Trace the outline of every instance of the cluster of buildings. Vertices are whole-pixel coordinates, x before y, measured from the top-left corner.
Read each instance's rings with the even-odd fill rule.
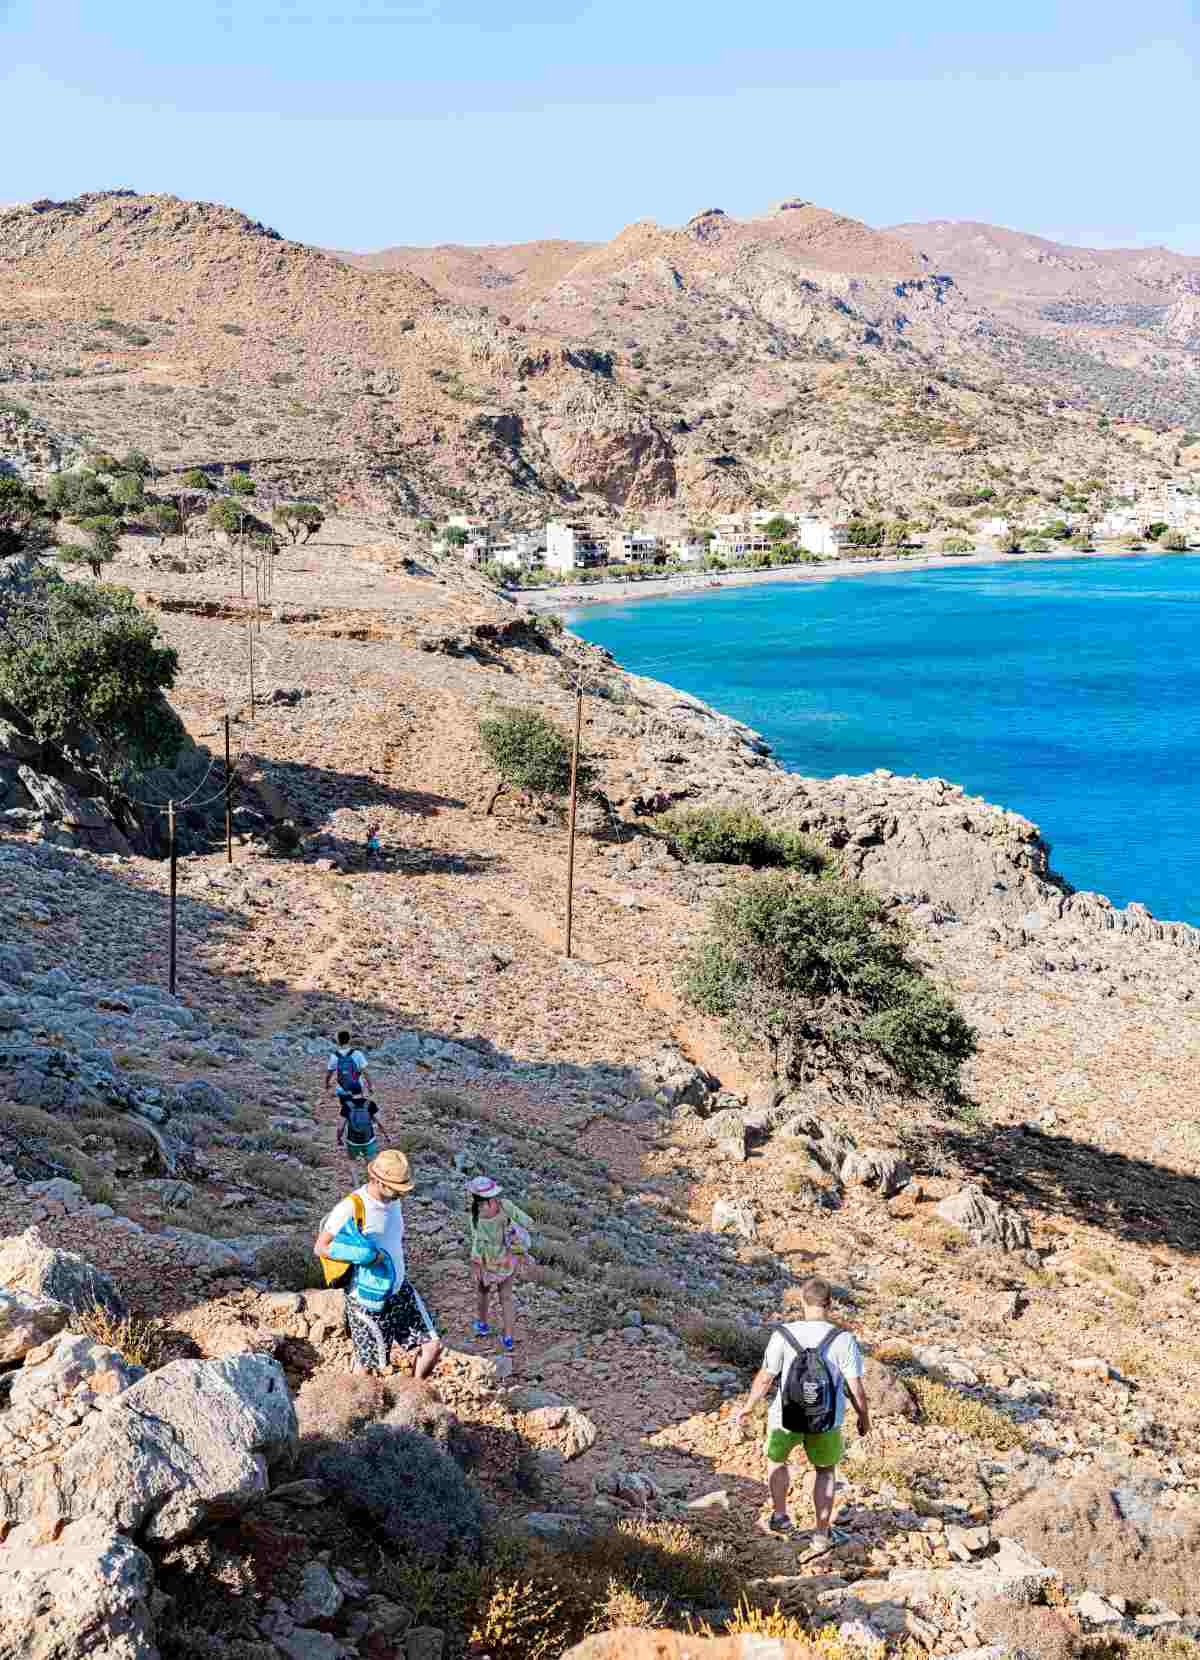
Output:
[[[1200,497],[1188,486],[1177,480],[1168,480],[1151,486],[1139,485],[1135,480],[1121,480],[1114,489],[1118,500],[1093,527],[1094,534],[1101,536],[1143,535],[1151,524],[1166,524],[1168,529],[1194,533],[1200,530]]]
[[[698,565],[709,555],[730,563],[779,545],[766,535],[766,527],[777,517],[786,517],[790,528],[786,541],[816,555],[832,554],[849,544],[849,525],[831,523],[811,515],[784,515],[762,510],[715,520],[711,530],[686,529],[673,534],[649,529],[596,528],[582,520],[549,520],[541,530],[516,531],[465,515],[453,515],[433,536],[433,552],[442,553],[457,547],[469,565],[493,564],[522,573],[541,569],[560,574],[604,566],[641,565],[673,563]]]

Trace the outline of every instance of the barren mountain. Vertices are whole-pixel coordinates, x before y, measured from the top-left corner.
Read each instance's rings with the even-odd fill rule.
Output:
[[[264,486],[369,511],[398,528],[458,506],[528,524],[557,512],[701,515],[757,504],[910,515],[933,526],[954,522],[965,498],[1036,517],[1085,479],[1155,478],[1172,465],[1179,435],[1101,421],[1104,407],[1200,420],[1200,385],[1181,368],[1200,360],[1184,345],[1171,346],[1162,373],[1126,363],[1114,346],[1104,360],[1065,326],[1042,318],[1036,330],[910,246],[911,241],[795,199],[752,221],[708,208],[679,229],[637,222],[608,243],[407,250],[343,258],[296,243],[228,208],[118,190],[0,211],[0,443],[19,470],[35,473],[93,450],[137,446],[163,468],[250,461]],[[1190,339],[1195,302],[1180,291],[1171,328]]]

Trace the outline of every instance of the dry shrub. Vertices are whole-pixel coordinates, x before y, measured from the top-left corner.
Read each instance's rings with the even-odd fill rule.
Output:
[[[284,1131],[272,1131],[262,1138],[270,1150],[291,1155],[298,1159],[309,1168],[319,1168],[325,1159],[322,1150],[318,1144],[312,1140],[294,1135]]]
[[[874,1357],[885,1364],[898,1365],[913,1362],[915,1357],[912,1345],[904,1340],[894,1340],[880,1345],[873,1351]]]
[[[488,1116],[483,1109],[460,1092],[442,1087],[431,1087],[420,1092],[418,1098],[421,1104],[434,1113],[455,1119],[482,1119]]]
[[[608,1285],[642,1296],[667,1299],[676,1295],[677,1289],[669,1275],[659,1271],[616,1266],[608,1269],[605,1277]]]
[[[895,1462],[889,1462],[884,1457],[869,1455],[861,1458],[853,1457],[843,1464],[841,1472],[855,1489],[871,1491],[889,1484],[904,1502],[910,1502],[914,1495],[912,1471]]]
[[[905,1381],[916,1398],[925,1422],[948,1428],[967,1438],[1000,1451],[1016,1449],[1026,1445],[1025,1431],[1005,1415],[981,1402],[952,1388],[921,1376],[911,1376]]]
[[[654,1602],[645,1596],[639,1584],[627,1585],[611,1576],[606,1582],[603,1599],[596,1604],[588,1628],[589,1632],[598,1633],[626,1628],[655,1629],[666,1625],[667,1603],[665,1598]]]
[[[557,1586],[541,1584],[533,1580],[499,1579],[493,1585],[469,1634],[471,1643],[493,1660],[556,1660],[573,1640],[577,1624]]]
[[[105,1167],[85,1154],[72,1148],[61,1150],[60,1161],[66,1166],[70,1178],[77,1182],[90,1203],[115,1206],[117,1197],[110,1173]]]
[[[96,1303],[91,1307],[72,1316],[70,1329],[118,1351],[128,1363],[153,1370],[164,1363],[165,1354],[163,1333],[151,1321],[129,1314],[118,1316]]]
[[[741,1589],[741,1574],[724,1546],[706,1539],[702,1534],[677,1522],[639,1519],[622,1520],[613,1530],[584,1541],[571,1553],[578,1562],[603,1575],[605,1581],[614,1576],[621,1584],[638,1586],[671,1599],[698,1603],[704,1606],[733,1602]]]
[[[389,1138],[388,1145],[405,1153],[413,1161],[423,1153],[440,1154],[450,1158],[456,1149],[453,1142],[433,1131],[421,1129],[403,1131]]]
[[[302,1451],[302,1469],[317,1479],[344,1508],[370,1523],[381,1543],[438,1561],[461,1556],[477,1558],[482,1542],[482,1513],[479,1496],[454,1461],[425,1434],[374,1422],[344,1444],[314,1439]]]
[[[276,1160],[267,1154],[259,1153],[247,1160],[242,1173],[242,1181],[252,1183],[264,1191],[278,1197],[308,1200],[312,1195],[312,1184],[308,1175]]]
[[[1011,1535],[1042,1560],[1057,1570],[1068,1584],[1142,1602],[1154,1596],[1180,1614],[1200,1614],[1200,1509],[1167,1510],[1158,1505],[1152,1487],[1139,1485],[1136,1480],[1087,1474],[1053,1490],[1032,1492],[1006,1509],[996,1521],[995,1532]]]
[[[521,1272],[523,1280],[552,1289],[561,1290],[568,1284],[567,1276],[558,1270],[530,1260],[523,1265]]]
[[[713,1318],[696,1317],[683,1321],[679,1328],[680,1334],[689,1345],[703,1350],[736,1367],[758,1369],[761,1365],[767,1340],[765,1332],[742,1326],[733,1321]]]
[[[586,1251],[568,1242],[558,1240],[548,1235],[540,1235],[536,1245],[538,1257],[548,1265],[557,1265],[573,1278],[580,1279],[592,1273],[591,1258]]]
[[[537,1195],[532,1195],[522,1201],[522,1208],[539,1223],[560,1229],[570,1230],[579,1224],[576,1212],[561,1202],[550,1198]]]
[[[7,1131],[20,1139],[33,1138],[48,1145],[52,1149],[56,1146],[78,1146],[79,1133],[72,1123],[34,1106],[11,1102],[0,1103],[0,1132]]]
[[[324,1274],[320,1263],[313,1252],[313,1241],[310,1236],[298,1234],[271,1241],[260,1248],[254,1259],[254,1272],[256,1277],[266,1279],[283,1290],[298,1292],[323,1288],[325,1284]]]
[[[428,1383],[401,1377],[378,1377],[366,1374],[333,1374],[317,1372],[305,1381],[295,1399],[300,1435],[308,1440],[348,1441],[370,1424],[383,1423],[396,1429],[416,1430],[443,1444],[447,1441],[455,1419]]]
[[[980,1603],[975,1614],[975,1625],[987,1644],[999,1644],[1009,1653],[1019,1653],[1029,1660],[1077,1660],[1080,1650],[1079,1636],[1065,1615],[1050,1607],[1021,1605],[996,1596]]]

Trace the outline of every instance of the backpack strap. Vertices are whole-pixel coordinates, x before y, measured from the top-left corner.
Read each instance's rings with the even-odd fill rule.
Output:
[[[844,1329],[834,1326],[817,1347],[817,1355],[824,1360],[830,1347],[835,1339],[843,1334]]]
[[[365,1231],[365,1205],[361,1195],[358,1190],[354,1190],[349,1196],[357,1225],[361,1231]]]
[[[802,1356],[806,1351],[798,1342],[785,1325],[778,1325],[772,1329],[772,1335],[780,1335],[792,1349],[797,1356]]]

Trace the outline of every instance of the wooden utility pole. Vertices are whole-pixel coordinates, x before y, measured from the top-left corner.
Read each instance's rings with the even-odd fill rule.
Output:
[[[250,715],[251,723],[254,723],[255,711],[254,671],[253,662],[253,626],[252,619],[247,616],[247,642],[250,700]]]
[[[177,937],[176,931],[177,915],[177,854],[175,804],[173,798],[168,805],[169,847],[170,872],[169,883],[169,992],[174,996],[176,989]]]
[[[577,795],[577,784],[582,715],[582,685],[577,683],[576,692],[575,721],[571,768],[566,908],[565,945],[565,955],[569,960],[572,954],[573,888]]]
[[[232,865],[232,777],[230,755],[230,718],[227,712],[224,719],[225,750],[225,825],[227,856],[227,862]]]

